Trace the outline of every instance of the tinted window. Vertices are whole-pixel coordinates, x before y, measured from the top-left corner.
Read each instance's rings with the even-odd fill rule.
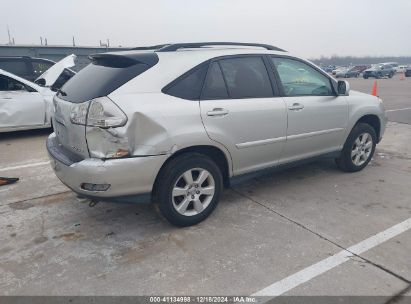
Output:
[[[0,61],[0,69],[2,69],[8,72],[15,74],[19,76],[25,75],[29,75],[30,74],[28,70],[25,62],[21,60],[8,60],[6,61]]]
[[[54,63],[50,63],[46,61],[34,60],[32,63],[34,74],[36,78],[42,74],[52,66],[54,65]]]
[[[284,93],[287,96],[304,96],[308,95],[317,96],[324,96],[334,95],[331,84],[330,79],[310,66],[302,62],[296,60],[284,58],[279,58],[271,57],[272,60],[277,70],[283,87]]]
[[[219,61],[228,88],[228,92],[231,98],[249,98],[272,97],[273,93],[268,74],[262,58],[258,57],[245,57],[241,58],[223,59]]]
[[[0,91],[26,91],[26,88],[24,84],[18,81],[3,75],[0,75]]]
[[[220,67],[218,63],[215,62],[210,65],[205,82],[203,91],[201,97],[203,99],[228,99],[228,93]]]
[[[108,61],[101,60],[94,63],[90,64],[79,72],[67,82],[63,86],[58,94],[60,98],[74,103],[78,103],[90,100],[99,97],[106,96],[133,78],[141,74],[150,68],[151,65],[139,63],[122,62],[121,58]]]
[[[164,91],[167,94],[177,97],[190,100],[199,100],[201,91],[203,85],[204,79],[207,69],[207,65],[205,64],[190,72],[182,77],[177,79],[174,83],[172,83],[170,87],[166,87]]]

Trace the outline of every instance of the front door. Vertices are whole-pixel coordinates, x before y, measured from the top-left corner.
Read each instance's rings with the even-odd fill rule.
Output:
[[[346,97],[335,94],[330,78],[305,62],[285,57],[278,57],[272,56],[271,60],[279,78],[287,108],[288,117],[287,140],[281,162],[283,163],[310,157],[340,150],[342,145],[346,127],[348,122],[348,103]]]
[[[263,57],[254,56],[239,57],[235,56],[213,61],[210,65],[205,82],[200,102],[202,120],[209,137],[227,147],[232,157],[234,174],[240,174],[277,164],[285,144],[287,119],[285,103],[281,97],[276,97],[276,92],[273,90]]]

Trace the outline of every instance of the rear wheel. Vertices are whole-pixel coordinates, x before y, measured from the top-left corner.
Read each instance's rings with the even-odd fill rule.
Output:
[[[156,188],[156,199],[158,203],[160,212],[171,224],[182,227],[194,225],[202,221],[208,217],[217,206],[223,186],[223,181],[221,172],[218,166],[208,157],[204,155],[196,153],[182,155],[169,162],[163,169],[159,177]]]
[[[361,170],[366,167],[369,162],[374,154],[376,145],[377,137],[376,133],[373,127],[368,124],[364,123],[358,123],[353,129],[347,139],[345,143],[342,151],[340,157],[335,160],[337,164],[340,169],[347,172],[356,172]]]

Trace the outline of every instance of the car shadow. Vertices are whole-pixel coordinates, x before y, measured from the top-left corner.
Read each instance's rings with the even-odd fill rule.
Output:
[[[22,139],[37,136],[49,135],[53,132],[53,128],[45,128],[47,129],[42,129],[26,130],[20,131],[8,132],[0,133],[0,141],[20,139]]]

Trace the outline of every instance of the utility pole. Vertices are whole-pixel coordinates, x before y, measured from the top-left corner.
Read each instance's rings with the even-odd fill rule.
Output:
[[[75,45],[75,40],[74,36],[72,36],[72,40],[73,48]]]
[[[10,46],[12,42],[11,40],[11,37],[9,27],[7,24],[8,39],[9,42],[8,43]]]

